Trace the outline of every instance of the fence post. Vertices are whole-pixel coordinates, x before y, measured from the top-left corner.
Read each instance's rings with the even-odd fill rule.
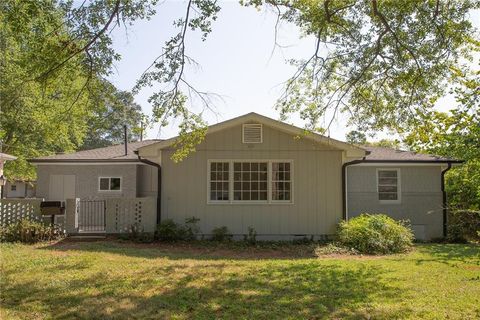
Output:
[[[67,199],[66,202],[66,211],[65,215],[66,215],[65,227],[67,234],[74,233],[78,232],[78,213],[79,207],[78,209],[80,199],[79,198],[75,198],[73,199]]]

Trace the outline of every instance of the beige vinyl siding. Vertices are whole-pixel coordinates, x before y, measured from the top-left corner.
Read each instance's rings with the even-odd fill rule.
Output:
[[[227,226],[233,234],[246,234],[249,226],[254,227],[260,237],[282,238],[296,234],[315,235],[334,234],[336,224],[342,217],[341,188],[342,151],[327,145],[320,145],[299,136],[298,138],[263,125],[263,144],[242,144],[242,125],[227,130],[206,136],[206,141],[197,147],[197,151],[178,164],[170,160],[174,150],[168,149],[162,150],[162,219],[170,218],[181,223],[188,217],[194,216],[200,218],[200,226],[203,234],[210,234],[213,228]],[[292,160],[294,169],[293,184],[293,203],[275,203],[265,204],[245,203],[209,204],[207,192],[207,162],[214,159],[223,160]]]
[[[157,197],[158,185],[158,170],[156,167],[149,165],[137,165],[137,197]]]
[[[348,199],[348,216],[353,217],[363,212],[374,213],[385,213],[396,219],[408,219],[416,229],[425,231],[425,235],[417,234],[418,237],[428,239],[442,237],[443,233],[443,218],[442,203],[441,180],[441,166],[402,166],[401,164],[398,166],[352,166],[348,167],[347,181]],[[396,168],[400,169],[401,199],[400,203],[383,203],[378,199],[377,186],[377,180],[376,170],[379,168]]]

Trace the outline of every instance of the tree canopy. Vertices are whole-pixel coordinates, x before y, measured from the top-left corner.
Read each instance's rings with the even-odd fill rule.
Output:
[[[6,175],[10,178],[33,178],[35,174],[33,168],[25,160],[29,158],[56,152],[73,151],[84,144],[84,139],[92,136],[98,129],[103,112],[114,99],[106,99],[104,95],[126,95],[117,91],[103,77],[110,66],[109,61],[103,62],[104,70],[95,60],[102,59],[94,52],[83,51],[79,54],[75,54],[83,43],[68,27],[72,12],[65,9],[62,4],[46,0],[30,0],[23,1],[7,0],[0,3],[0,81],[0,142],[3,151],[17,156],[19,160],[6,163]],[[131,96],[127,96],[122,98],[133,107],[129,114],[137,116],[139,111],[137,106],[132,105]],[[120,107],[118,101],[113,104],[114,108]]]

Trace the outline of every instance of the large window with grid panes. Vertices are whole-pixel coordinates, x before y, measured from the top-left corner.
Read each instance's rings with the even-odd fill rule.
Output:
[[[293,203],[293,160],[208,160],[208,203],[256,203],[260,204],[279,203]]]

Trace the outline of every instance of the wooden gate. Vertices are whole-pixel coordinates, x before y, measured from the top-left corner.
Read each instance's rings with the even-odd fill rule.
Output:
[[[105,214],[106,205],[105,200],[80,200],[79,204],[78,217],[78,232],[105,232],[106,223]]]

